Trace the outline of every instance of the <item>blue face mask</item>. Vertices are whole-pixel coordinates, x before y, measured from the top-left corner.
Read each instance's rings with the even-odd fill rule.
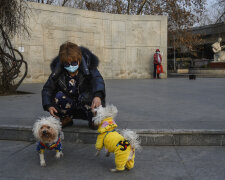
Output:
[[[68,66],[64,66],[64,68],[69,72],[73,73],[80,67],[77,65],[73,66],[71,65],[67,67]]]

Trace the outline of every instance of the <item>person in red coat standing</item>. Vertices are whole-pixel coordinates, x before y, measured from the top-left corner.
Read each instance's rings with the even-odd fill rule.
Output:
[[[156,78],[156,74],[157,76],[157,78],[160,79],[159,74],[157,72],[157,65],[161,65],[162,59],[160,52],[159,48],[158,50],[157,48],[156,51],[154,55],[154,69],[153,76],[155,80]]]

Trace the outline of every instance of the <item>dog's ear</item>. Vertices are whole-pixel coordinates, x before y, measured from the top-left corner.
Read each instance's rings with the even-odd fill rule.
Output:
[[[60,121],[55,118],[54,119],[54,126],[55,124],[57,131],[58,129],[59,134],[62,130],[62,126]]]
[[[118,110],[116,106],[112,105],[111,106],[112,116],[115,117],[117,116],[118,112]]]
[[[39,133],[38,132],[42,125],[41,123],[41,119],[39,119],[34,123],[32,131],[34,136],[36,139],[41,139],[39,137]]]
[[[102,106],[102,105],[98,107],[93,110],[94,114],[93,112],[94,116],[92,119],[92,121],[93,121],[95,126],[98,126],[101,122],[104,117],[103,113],[103,109],[104,109]]]
[[[106,115],[111,117],[115,118],[118,112],[117,107],[111,104],[112,105],[106,105],[105,112]]]
[[[103,109],[102,105],[100,105],[100,106],[93,109],[94,110],[92,111],[97,113]]]

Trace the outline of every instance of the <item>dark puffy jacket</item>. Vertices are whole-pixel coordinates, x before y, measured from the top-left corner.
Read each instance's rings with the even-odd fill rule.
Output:
[[[82,103],[90,105],[94,97],[100,97],[102,101],[103,106],[105,102],[105,86],[104,81],[102,77],[97,68],[99,61],[97,57],[91,52],[86,48],[82,47],[80,47],[82,52],[82,61],[79,67],[79,70],[77,75],[78,79],[78,88],[79,96],[78,98]],[[62,65],[59,60],[59,57],[57,57],[52,61],[51,66],[51,68],[52,72],[44,86],[42,92],[42,101],[43,109],[47,111],[49,107],[54,106],[54,102],[53,101],[57,92],[60,91],[69,96],[69,93],[67,87],[68,83],[66,81],[66,74],[67,72]]]

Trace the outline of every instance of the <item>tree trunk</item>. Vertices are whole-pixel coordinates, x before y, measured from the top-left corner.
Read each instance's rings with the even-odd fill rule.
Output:
[[[16,90],[25,78],[27,74],[28,68],[27,62],[23,60],[23,56],[18,50],[13,48],[11,42],[9,38],[5,32],[3,27],[2,27],[0,23],[0,38],[2,42],[0,46],[0,93],[11,93],[16,91]],[[21,70],[21,68],[24,63],[25,69],[25,70],[23,74],[17,82],[14,81],[19,77]],[[18,57],[17,59],[15,54],[19,54],[19,59]]]
[[[122,12],[122,9],[120,5],[120,1],[118,0],[116,0],[117,12],[119,14],[123,13]]]

